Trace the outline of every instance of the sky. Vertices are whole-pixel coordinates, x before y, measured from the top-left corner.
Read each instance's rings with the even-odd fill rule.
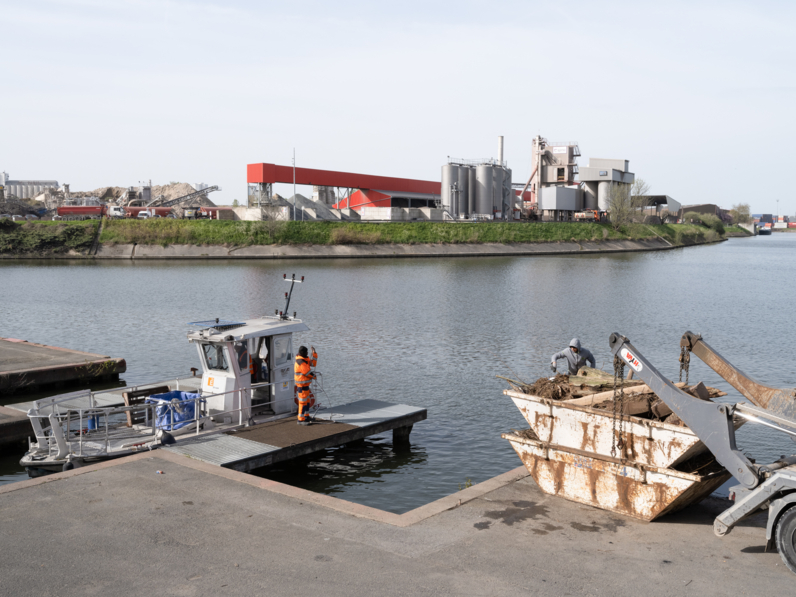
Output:
[[[787,2],[592,2],[480,1],[434,2],[281,2],[27,1],[2,0],[0,52],[4,86],[0,98],[0,168],[14,179],[55,179],[77,191],[139,183],[202,182],[223,187],[209,197],[219,205],[246,200],[246,164],[262,162],[290,165],[295,148],[297,166],[438,181],[448,157],[471,159],[497,157],[497,136],[502,135],[514,182],[525,182],[531,171],[531,143],[534,136],[579,143],[582,167],[590,157],[626,159],[654,194],[666,194],[685,204],[712,202],[726,208],[748,202],[754,212],[796,214],[796,201],[784,180],[792,165],[796,81],[794,76],[796,4]]]

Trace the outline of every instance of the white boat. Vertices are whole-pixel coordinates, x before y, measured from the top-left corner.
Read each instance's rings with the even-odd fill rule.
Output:
[[[225,432],[290,416],[297,412],[297,401],[294,396],[293,333],[310,331],[305,322],[287,315],[292,287],[285,311],[249,320],[193,322],[186,338],[196,346],[202,367],[202,377],[188,377],[124,388],[95,392],[86,390],[30,402],[27,412],[36,437],[20,462],[32,477],[57,472],[176,443],[187,437]],[[315,395],[322,390],[322,375],[316,371],[318,377],[311,387]],[[293,284],[302,280],[286,279]]]

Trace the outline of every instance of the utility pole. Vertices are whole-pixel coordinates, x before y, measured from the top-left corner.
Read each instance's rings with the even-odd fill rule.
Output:
[[[293,148],[293,209],[292,220],[296,220],[296,181],[295,158],[295,148]]]

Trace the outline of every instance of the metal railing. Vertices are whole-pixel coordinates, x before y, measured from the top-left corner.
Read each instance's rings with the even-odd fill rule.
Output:
[[[88,443],[99,443],[93,455],[111,454],[111,442],[123,442],[126,438],[134,441],[114,446],[119,452],[147,445],[150,450],[158,440],[158,431],[175,432],[175,425],[182,423],[193,424],[194,435],[199,436],[202,421],[222,416],[238,414],[238,425],[243,426],[251,423],[251,409],[295,400],[295,395],[251,405],[251,394],[253,390],[274,386],[282,381],[257,383],[248,387],[207,395],[197,393],[196,397],[182,400],[162,400],[127,406],[97,407],[95,401],[96,395],[112,391],[95,392],[83,391],[37,400],[27,414],[33,428],[38,448],[35,452],[41,454],[46,450],[48,458],[58,460],[67,459],[71,456],[84,457]],[[211,412],[207,404],[208,399],[224,396],[229,394],[238,394],[237,399],[238,408]],[[175,408],[189,404],[193,405],[194,416],[192,421],[175,421]],[[69,407],[67,403],[87,398],[89,402],[88,407]],[[322,373],[315,371],[318,381],[314,380],[310,384],[323,392]],[[144,423],[135,425],[126,419],[129,413],[131,421],[134,415],[144,415]],[[168,422],[158,424],[158,420],[166,413],[157,413],[165,406],[170,417]],[[247,406],[242,405],[244,392],[250,392]],[[49,427],[42,427],[41,419],[47,419]],[[72,422],[77,422],[77,428],[73,431]],[[146,383],[154,388],[161,384]],[[295,380],[290,380],[291,387],[295,387]],[[149,429],[152,433],[142,434]],[[321,406],[318,402],[315,411]],[[74,432],[78,437],[71,437]],[[137,389],[142,386],[131,386]]]

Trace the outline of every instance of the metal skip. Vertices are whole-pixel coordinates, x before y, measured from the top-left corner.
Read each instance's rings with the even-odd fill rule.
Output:
[[[689,428],[620,413],[623,424],[618,429],[614,428],[611,410],[568,404],[566,400],[549,399],[514,390],[505,390],[505,394],[512,399],[529,425],[529,429],[501,435],[510,443],[537,484],[545,493],[643,520],[650,521],[703,499],[732,476],[717,463],[698,436]],[[619,447],[614,458],[611,454],[613,446]]]
[[[546,493],[639,519],[649,521],[678,510],[692,503],[700,501],[729,479],[730,475],[722,469],[703,474],[691,474],[674,470],[646,466],[605,456],[600,457],[580,450],[552,445],[513,433],[505,433],[501,436],[510,442],[539,487]]]

